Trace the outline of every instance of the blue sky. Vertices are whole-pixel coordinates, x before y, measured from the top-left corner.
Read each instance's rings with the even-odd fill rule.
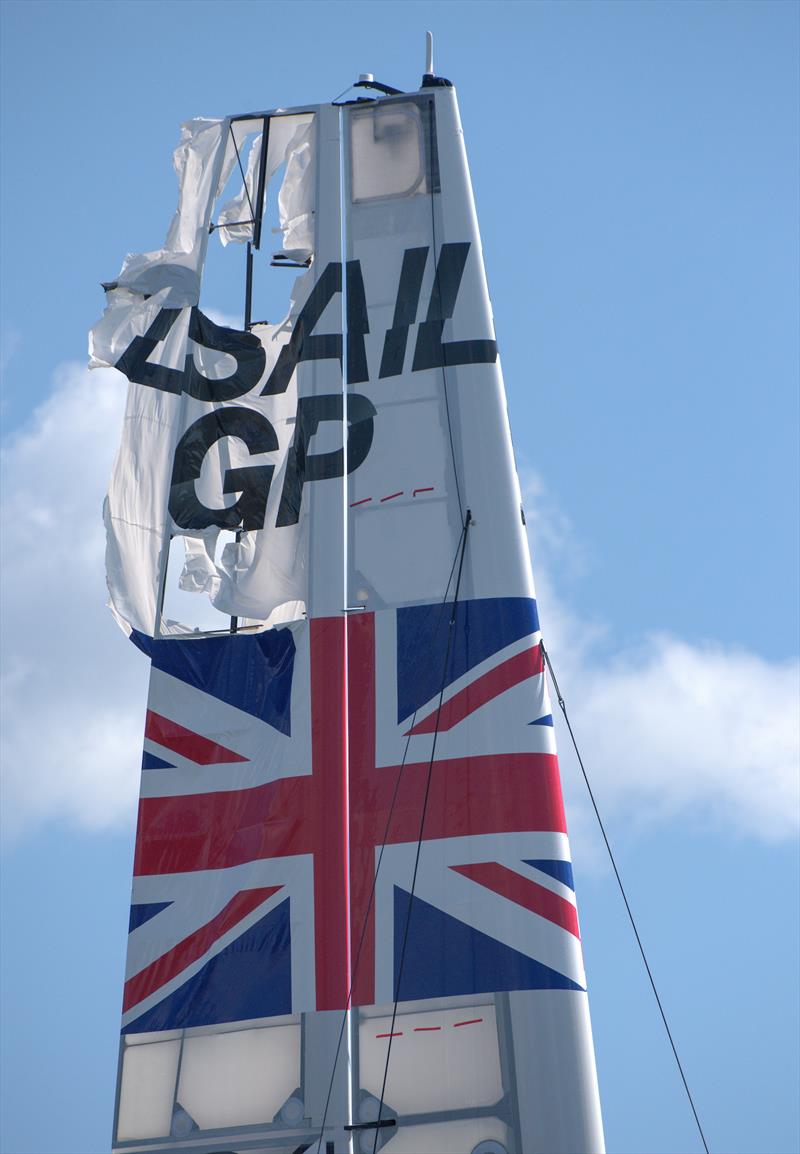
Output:
[[[3,1154],[95,1154],[109,1145],[146,668],[104,609],[100,505],[118,434],[124,386],[111,372],[85,373],[86,332],[103,308],[99,281],[113,279],[125,253],[159,247],[176,201],[170,157],[182,119],[333,98],[364,70],[403,88],[419,83],[426,27],[435,31],[436,70],[457,82],[531,533],[544,627],[712,1149],[718,1154],[788,1154],[798,1148],[797,854],[798,132],[799,6],[788,3],[215,3],[5,3],[1,6],[3,63],[2,282],[5,755],[3,893]],[[676,1154],[701,1148],[563,734],[561,740],[608,1145],[613,1154]],[[231,315],[241,308],[238,268],[212,282],[204,303]]]

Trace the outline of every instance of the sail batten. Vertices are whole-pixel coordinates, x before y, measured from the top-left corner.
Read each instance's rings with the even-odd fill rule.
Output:
[[[294,1151],[406,1154],[600,1154],[603,1143],[578,917],[538,617],[498,353],[455,90],[431,75],[419,92],[207,122],[185,135],[180,152],[181,202],[163,251],[127,261],[93,337],[94,360],[119,367],[130,380],[125,430],[106,507],[109,589],[113,611],[151,663],[124,1000],[115,1150]],[[301,265],[286,319],[241,330],[223,327],[201,312],[200,284],[209,226],[224,244],[259,243],[266,184],[283,169],[277,207],[283,258]],[[242,624],[194,631],[165,612],[173,588]]]

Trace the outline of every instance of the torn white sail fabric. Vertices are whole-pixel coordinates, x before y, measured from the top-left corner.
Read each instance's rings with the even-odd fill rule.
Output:
[[[235,151],[230,135],[228,119],[216,120],[195,119],[182,126],[180,142],[173,155],[173,163],[179,182],[179,202],[162,249],[150,253],[129,255],[124,262],[116,284],[144,294],[152,294],[165,287],[169,289],[168,304],[173,308],[197,303],[214,201],[235,164]]]
[[[285,173],[278,195],[279,226],[275,231],[283,236],[282,246],[287,255],[302,263],[312,254],[314,241],[314,117],[309,115],[273,115],[269,123],[265,184],[269,183],[281,165],[286,164]],[[253,220],[256,209],[258,174],[263,144],[263,134],[259,133],[250,146],[244,180],[237,194],[224,204],[219,214],[217,230],[222,244],[247,242],[253,239]],[[237,139],[240,156],[243,148]]]
[[[128,254],[115,284],[107,291],[106,310],[89,335],[90,367],[115,366],[135,335],[143,335],[154,315],[151,298],[158,295],[159,307],[181,308],[198,303],[210,221],[215,199],[229,176],[236,154],[229,128],[230,121],[197,119],[183,125],[181,140],[173,156],[173,163],[179,182],[179,203],[162,249],[150,253]]]
[[[279,449],[264,460],[274,464],[263,529],[239,531],[237,541],[229,541],[218,556],[219,527],[211,526],[198,535],[185,532],[186,561],[178,582],[181,590],[206,593],[215,608],[225,614],[263,621],[279,606],[295,601],[304,602],[306,598],[307,535],[304,528],[305,516],[302,512],[297,526],[276,526],[278,510],[285,485],[288,453],[294,433],[297,408],[297,383],[293,376],[286,391],[274,396],[245,398],[244,404],[266,415],[278,435]],[[209,457],[197,487],[198,497],[211,503],[224,485],[224,471],[237,463],[226,458],[230,447],[221,442],[219,452]],[[272,371],[281,349],[290,339],[289,327],[284,325],[256,325],[252,331],[259,338],[267,354],[266,376]]]
[[[314,202],[315,196],[313,132],[314,122],[310,121],[297,128],[285,151],[286,163],[285,176],[278,195],[279,229],[283,236],[282,245],[286,254],[299,262],[304,262],[313,253],[314,241]]]
[[[252,240],[253,236],[257,190],[257,181],[263,142],[263,134],[259,134],[250,145],[244,180],[238,193],[223,205],[218,218],[218,233],[221,243],[225,246],[230,243],[242,243]]]
[[[107,291],[104,312],[89,334],[89,368],[114,367],[136,338],[144,336],[164,305],[169,293],[168,288],[164,288],[157,293],[147,298],[126,288],[115,288]]]
[[[194,121],[185,126],[174,160],[180,186],[179,207],[161,251],[127,257],[117,283],[108,290],[105,313],[90,335],[91,364],[117,366],[131,381],[123,437],[106,503],[107,575],[111,607],[121,624],[151,636],[188,628],[160,619],[166,586],[204,593],[222,613],[258,621],[268,620],[277,608],[306,601],[306,536],[301,502],[295,499],[289,520],[279,515],[298,406],[296,380],[287,380],[279,392],[260,393],[291,333],[291,324],[258,327],[256,334],[217,326],[197,308],[209,227],[216,199],[248,141],[252,141],[243,190],[228,206],[227,219],[245,228],[260,167],[264,120],[257,118],[240,121]],[[302,258],[312,253],[314,225],[313,115],[295,114],[270,118],[267,177],[286,164],[280,224]],[[175,536],[187,539],[184,571],[170,553],[170,543]],[[222,529],[237,535],[224,549],[218,548]],[[293,477],[286,493],[302,492],[302,478]]]
[[[290,337],[288,326],[257,326],[260,374],[247,395],[237,397],[235,405],[157,386],[130,384],[124,430],[104,510],[107,538],[107,580],[111,608],[122,626],[149,635],[185,631],[178,623],[159,621],[159,599],[165,580],[177,584],[180,574],[165,571],[170,541],[175,536],[187,537],[187,559],[180,581],[181,589],[207,593],[215,607],[227,614],[265,621],[279,605],[306,599],[305,516],[302,511],[296,523],[276,528],[297,404],[297,389],[293,381],[282,394],[261,396],[260,389]],[[227,361],[239,362],[230,354],[203,346],[189,334],[198,330],[190,308],[179,311],[159,349],[159,366],[167,373],[186,375],[192,365],[209,392],[221,392],[233,376]],[[227,509],[230,529],[243,528],[240,542],[228,545],[215,560],[217,541]],[[216,329],[216,333],[251,339],[249,334]],[[195,383],[191,386],[197,394],[204,390]]]
[[[106,530],[106,577],[110,606],[118,623],[129,633],[132,628],[153,637],[156,633],[156,612],[162,551],[168,538],[166,527],[168,495],[172,456],[177,438],[183,398],[132,384],[129,389],[123,433],[103,511]]]

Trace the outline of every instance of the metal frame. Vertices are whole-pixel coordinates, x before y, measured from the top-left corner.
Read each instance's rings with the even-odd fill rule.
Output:
[[[301,1125],[287,1125],[279,1121],[267,1120],[250,1125],[209,1128],[180,1139],[170,1134],[150,1139],[119,1140],[116,1136],[116,1123],[121,1095],[124,1055],[127,1049],[162,1043],[172,1039],[158,1039],[129,1046],[123,1033],[120,1038],[115,1101],[115,1128],[112,1145],[113,1151],[147,1152],[151,1154],[178,1154],[182,1151],[195,1151],[199,1154],[223,1154],[223,1148],[230,1144],[238,1150],[269,1150],[303,1142],[316,1136],[317,1132],[308,1116],[304,1117]],[[177,1107],[184,1109],[178,1099],[184,1046],[188,1037],[205,1037],[246,1031],[251,1028],[269,1029],[271,1025],[286,1025],[271,1019],[258,1019],[255,1026],[228,1024],[231,1028],[202,1027],[192,1030],[180,1029],[180,1045],[172,1095],[171,1120]],[[288,1016],[300,1030],[299,1089],[305,1105],[305,1050],[306,1014]]]

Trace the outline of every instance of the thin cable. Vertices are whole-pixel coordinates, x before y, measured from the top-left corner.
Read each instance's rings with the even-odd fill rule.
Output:
[[[434,100],[431,98],[428,113],[428,130],[430,145],[428,150],[429,160],[427,176],[429,188],[429,198],[431,210],[431,223],[432,251],[434,266],[434,279],[431,299],[433,299],[439,284],[439,262],[437,258],[434,189],[434,164],[437,160],[434,150],[435,131],[434,108]],[[462,525],[464,521],[464,511],[459,484],[447,385],[447,373],[444,354],[441,367],[444,403],[456,492]]]
[[[343,96],[353,88],[354,84],[351,83],[330,102],[334,106],[341,98]]]
[[[600,814],[568,715],[565,702],[558,684],[549,654],[542,641],[541,650],[551,676],[557,699],[565,720],[572,743],[613,869],[647,974],[696,1124],[703,1146],[705,1154],[709,1154],[709,1149],[698,1114],[678,1053],[640,936]]]
[[[245,189],[245,195],[247,198],[247,202],[251,208],[251,215],[253,218],[253,224],[255,224],[255,211],[251,197],[251,191],[247,186],[247,180],[244,169],[241,165],[241,158],[239,155],[239,146],[233,130],[233,125],[228,125],[233,143],[233,149],[237,158],[237,162],[241,176],[241,182]],[[238,220],[231,220],[231,224],[239,224]]]
[[[349,525],[348,516],[349,466],[348,405],[349,373],[349,285],[346,273],[348,249],[348,214],[345,208],[349,194],[346,175],[346,150],[344,136],[344,112],[340,109],[338,113],[339,165],[341,292],[340,296],[342,343],[341,377],[342,381],[342,490],[341,494],[342,524],[342,607],[349,606]],[[343,729],[345,778],[344,838],[345,873],[344,882],[345,924],[345,950],[348,996],[343,1017],[343,1028],[350,1025],[350,992],[353,986],[350,863],[350,777],[349,631],[346,612],[343,621],[343,650],[344,654],[343,687],[344,708]],[[353,1084],[352,1031],[347,1029],[346,1066],[347,1091],[345,1113],[346,1123],[352,1123],[354,1100]],[[341,1034],[337,1044],[337,1058],[342,1039]]]
[[[229,126],[229,132],[233,143],[239,170],[242,178],[244,190],[251,213],[251,218],[248,220],[241,220],[229,221],[221,224],[212,222],[209,225],[209,235],[221,229],[223,229],[257,224],[256,216],[247,183],[243,166],[241,160],[239,149],[233,129],[232,122]]]
[[[471,513],[468,509],[461,535],[459,565],[450,618],[446,651],[431,751],[424,794],[411,888],[405,922],[395,993],[377,1120],[376,1119],[372,1154],[376,1154],[394,1034],[411,919],[414,898],[422,847],[425,824],[443,700],[455,629],[457,607],[469,528],[472,521]]]
[[[413,714],[395,784],[368,901],[354,962],[352,967],[350,984],[334,1057],[319,1138],[320,1144],[323,1138],[339,1056],[350,1009],[353,989],[359,970],[362,953],[379,876],[399,790],[405,767],[411,739],[411,731],[414,727],[418,710],[415,709]],[[462,540],[459,539],[449,575],[444,595],[441,602],[434,632],[438,631],[440,621],[447,604],[447,599],[462,549]]]

